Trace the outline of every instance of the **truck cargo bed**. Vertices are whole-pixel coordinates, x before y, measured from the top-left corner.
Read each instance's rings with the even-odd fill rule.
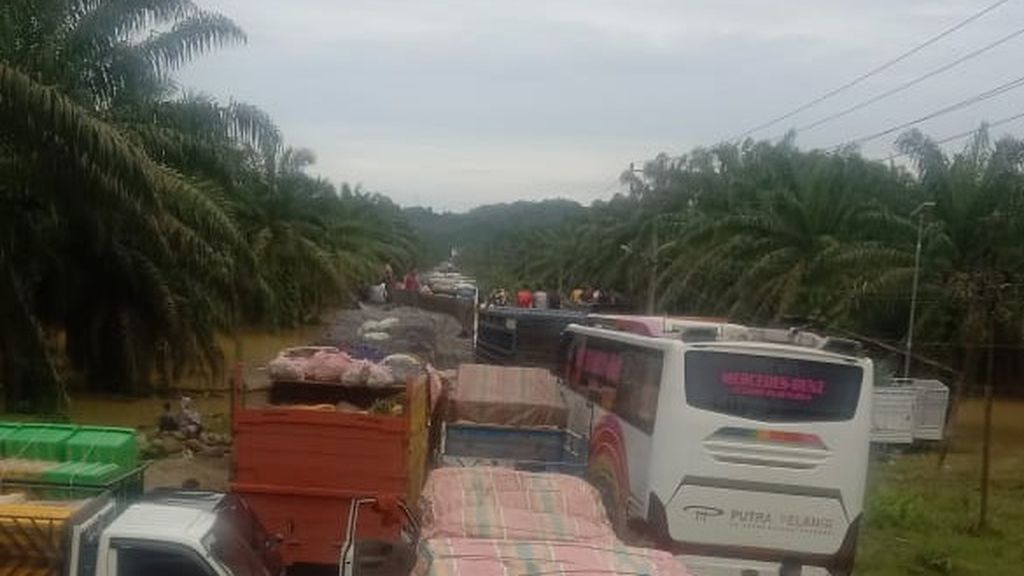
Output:
[[[232,419],[234,450],[230,488],[245,498],[268,531],[283,536],[282,553],[287,564],[336,564],[344,540],[347,515],[352,499],[364,497],[390,497],[414,500],[424,479],[427,453],[428,387],[425,377],[408,382],[402,415],[370,414],[337,410],[326,411],[273,406],[251,407],[242,405],[241,380],[236,374]],[[398,527],[385,525],[383,518],[368,510],[360,519],[360,532],[374,539],[397,540]]]

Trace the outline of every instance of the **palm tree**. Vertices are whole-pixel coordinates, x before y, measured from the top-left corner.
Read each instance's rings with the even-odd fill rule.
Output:
[[[718,160],[713,163],[702,157],[680,168],[690,177],[675,177],[688,195],[688,209],[681,213],[679,224],[680,233],[673,261],[665,271],[668,298],[684,296],[690,300],[683,308],[707,313],[726,314],[739,320],[776,321],[788,316],[834,319],[851,304],[858,275],[885,262],[902,262],[903,254],[886,246],[892,222],[875,185],[887,172],[882,166],[869,164],[854,155],[801,154],[784,143],[774,147],[752,146],[736,155],[731,147],[716,150]],[[730,184],[709,186],[709,171]]]
[[[922,277],[922,292],[925,302],[919,322],[920,329],[942,342],[953,342],[963,351],[960,364],[964,380],[977,383],[985,377],[986,414],[981,486],[982,498],[978,522],[979,529],[986,527],[991,419],[994,373],[998,365],[1010,363],[1014,348],[1024,341],[1024,310],[1019,291],[1024,284],[1024,260],[1020,240],[1024,235],[1024,142],[1008,137],[992,145],[984,125],[963,152],[948,158],[934,142],[915,131],[902,136],[897,145],[914,161],[922,189],[936,205],[929,223]],[[957,382],[957,401],[965,387]],[[982,371],[982,350],[987,358]]]
[[[50,352],[53,330],[63,331],[70,358],[92,379],[111,377],[114,388],[129,389],[157,369],[164,373],[198,357],[215,366],[214,331],[228,321],[221,300],[230,290],[234,256],[246,246],[227,214],[204,191],[201,184],[154,160],[130,135],[116,126],[116,111],[166,86],[168,70],[219,42],[234,37],[237,29],[222,19],[197,10],[190,2],[69,1],[48,3],[14,0],[0,7],[0,164],[5,175],[0,190],[0,212],[12,218],[0,245],[0,275],[4,280],[3,316],[13,321],[4,329],[3,356],[8,404],[32,404],[49,409],[59,408],[64,392]],[[168,24],[169,30],[139,42],[139,32],[155,24]]]
[[[215,335],[248,320],[290,324],[308,319],[324,305],[345,298],[384,261],[408,259],[413,243],[395,207],[363,193],[338,195],[330,183],[304,173],[313,155],[284,147],[279,131],[261,110],[239,103],[220,104],[207,97],[179,93],[171,75],[179,66],[215,47],[245,40],[243,32],[223,16],[202,10],[189,0],[10,0],[0,5],[0,217],[4,226],[0,239],[0,360],[9,404],[56,409],[65,395],[54,343],[62,343],[72,368],[111,390],[131,391],[147,384],[154,374],[168,381],[193,368],[215,375],[221,366]]]

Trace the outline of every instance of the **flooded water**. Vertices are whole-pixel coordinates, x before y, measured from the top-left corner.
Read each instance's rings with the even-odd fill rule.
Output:
[[[73,423],[82,424],[131,427],[150,426],[154,424],[164,402],[171,401],[173,410],[177,408],[176,401],[183,394],[178,390],[185,390],[194,400],[204,417],[207,428],[216,431],[226,430],[228,424],[230,397],[227,378],[230,374],[229,370],[222,380],[211,385],[209,379],[199,376],[182,379],[176,383],[175,388],[145,397],[128,397],[105,394],[78,393],[72,395],[69,418]],[[233,339],[221,338],[221,346],[225,356],[225,367],[231,367],[240,362],[244,366],[246,381],[257,380],[263,376],[258,367],[264,366],[281,348],[308,344],[316,340],[323,334],[325,327],[321,325],[313,325],[290,330],[246,330],[241,335],[241,357],[236,357],[236,346]],[[19,420],[32,419],[23,415],[0,415],[0,419]]]
[[[208,379],[201,377],[183,379],[177,383],[177,389],[146,397],[124,397],[100,394],[74,394],[70,408],[70,421],[82,424],[136,427],[153,425],[165,402],[170,401],[174,409],[183,389],[193,398],[203,416],[208,429],[219,432],[227,430],[230,411],[230,396],[227,379],[229,374],[225,374],[224,379],[211,385]],[[225,366],[233,366],[240,361],[244,368],[244,377],[246,382],[257,387],[266,377],[260,369],[283,348],[313,343],[325,334],[326,324],[306,326],[290,330],[246,330],[241,335],[241,358],[237,357],[234,339],[223,338],[221,344],[225,357]],[[997,400],[993,414],[994,452],[1024,458],[1024,400]],[[955,443],[966,451],[974,451],[980,443],[983,417],[983,403],[978,399],[968,399],[961,407],[959,416]],[[15,420],[32,419],[22,415],[8,415],[0,413],[0,419]],[[252,392],[253,395],[265,398],[265,392]]]

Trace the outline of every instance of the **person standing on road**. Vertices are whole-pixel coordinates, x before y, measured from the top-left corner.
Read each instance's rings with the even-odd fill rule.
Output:
[[[584,288],[578,287],[571,291],[570,296],[570,301],[574,304],[580,304],[583,302],[584,292]]]
[[[547,309],[549,304],[548,300],[548,296],[547,292],[542,289],[538,288],[533,294],[533,308],[540,309]]]
[[[533,295],[528,287],[522,287],[517,293],[517,297],[516,301],[517,307],[524,308],[531,308],[533,305]]]
[[[199,411],[195,409],[191,397],[185,396],[180,399],[180,405],[178,417],[178,427],[184,434],[186,438],[198,438],[203,430]]]

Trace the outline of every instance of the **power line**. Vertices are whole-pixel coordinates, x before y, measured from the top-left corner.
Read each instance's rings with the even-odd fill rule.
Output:
[[[1024,34],[1024,27],[1013,32],[989,44],[971,52],[951,62],[864,101],[800,127],[796,128],[797,133],[807,131],[829,122],[845,116],[914,86],[928,79],[943,73],[957,66]]]
[[[965,108],[1018,88],[1024,85],[1024,75],[991,89],[907,122],[864,136],[830,147],[826,150],[832,151],[850,145],[859,145],[883,137],[937,117]]]
[[[608,184],[602,188],[600,194],[599,192],[599,197],[602,198],[611,192],[617,186],[621,187],[620,177],[617,176]]]
[[[964,138],[978,133],[983,128],[977,128],[962,132],[937,140],[934,143],[939,145]],[[1024,111],[1023,112],[986,124],[984,128],[993,128],[1024,118]],[[886,162],[908,155],[906,152],[892,154],[883,159],[878,159],[882,162]]]
[[[753,133],[775,125],[825,101],[859,84],[865,80],[884,71],[953,33],[965,27],[1011,0],[999,0],[947,29],[908,50],[846,83],[782,115],[754,127],[730,139],[732,141],[740,140]]]

